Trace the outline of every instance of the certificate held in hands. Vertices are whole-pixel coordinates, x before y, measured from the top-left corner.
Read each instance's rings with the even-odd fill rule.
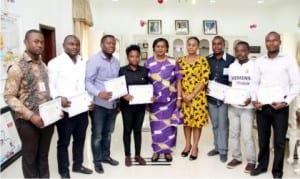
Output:
[[[258,100],[260,103],[265,104],[272,104],[274,102],[283,102],[284,100],[284,96],[285,96],[282,88],[278,86],[270,86],[266,87],[260,87],[258,90],[258,95],[257,93]]]
[[[228,89],[225,93],[225,98],[224,102],[228,104],[237,105],[244,105],[245,102],[249,96],[248,94],[247,96],[247,91],[243,89],[229,88]]]
[[[121,97],[122,96],[126,95],[128,93],[126,84],[125,75],[123,75],[123,76],[109,80],[104,82],[105,90],[108,92],[112,92],[112,97],[108,100],[111,101]]]
[[[220,100],[224,100],[225,96],[225,94],[226,90],[230,87],[229,86],[219,83],[215,81],[211,81],[211,79],[208,84],[209,93],[208,91],[207,95],[215,98]]]
[[[84,112],[88,111],[88,107],[91,103],[91,99],[89,95],[86,92],[84,93],[73,96],[67,99],[71,102],[71,103],[70,107],[66,108],[63,108],[63,111],[67,112],[69,115],[69,117],[72,117]]]
[[[133,96],[133,99],[130,101],[129,102],[130,105],[139,104],[143,104],[152,103],[151,99],[153,96],[153,86],[149,84],[147,85],[129,85],[128,89],[131,96]]]
[[[39,105],[39,114],[43,121],[44,125],[44,127],[48,126],[51,124],[52,124],[60,119],[61,119],[62,110],[61,105],[61,98],[57,98],[57,99],[49,101],[45,103]]]

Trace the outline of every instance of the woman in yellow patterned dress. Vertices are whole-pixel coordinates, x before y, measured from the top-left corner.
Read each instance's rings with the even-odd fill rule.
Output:
[[[205,86],[207,85],[210,72],[209,64],[208,63],[206,57],[197,55],[197,51],[199,48],[200,42],[197,37],[190,37],[187,41],[187,49],[188,55],[179,58],[178,61],[183,78],[182,79],[182,100],[183,98],[182,108],[184,116],[184,132],[186,143],[185,147],[181,154],[183,158],[184,157],[188,156],[191,150],[191,153],[189,159],[192,160],[196,160],[198,155],[198,143],[200,138],[201,132],[202,127],[208,124],[208,106],[205,91]],[[192,146],[191,139],[192,134],[193,136],[193,144]]]

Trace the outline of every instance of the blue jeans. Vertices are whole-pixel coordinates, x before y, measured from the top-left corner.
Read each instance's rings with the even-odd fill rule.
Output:
[[[227,155],[228,147],[229,124],[228,115],[228,105],[223,103],[222,105],[216,105],[209,103],[208,102],[209,112],[209,113],[213,128],[214,142],[216,152],[217,150],[220,154],[225,155]]]
[[[117,112],[116,109],[107,109],[100,106],[95,105],[94,112],[93,110],[92,125],[92,136],[91,141],[93,157],[93,161],[95,166],[99,166],[100,165],[102,160],[110,156],[110,154],[111,134],[113,133],[115,126],[115,121]]]

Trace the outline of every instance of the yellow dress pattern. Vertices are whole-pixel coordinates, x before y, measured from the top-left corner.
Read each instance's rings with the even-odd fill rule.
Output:
[[[205,56],[199,56],[198,60],[193,63],[189,63],[186,59],[188,57],[184,56],[178,59],[178,63],[183,77],[182,80],[182,89],[185,94],[189,94],[193,92],[196,87],[201,83],[207,85],[210,72],[209,64]],[[199,91],[192,100],[192,102],[190,106],[183,102],[182,107],[184,118],[184,125],[186,126],[200,128],[208,124],[208,105],[206,97],[205,91]]]

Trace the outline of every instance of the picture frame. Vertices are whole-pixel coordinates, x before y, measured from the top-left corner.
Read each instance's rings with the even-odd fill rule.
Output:
[[[187,20],[175,20],[175,30],[176,34],[185,34],[185,35],[189,34],[189,21]]]
[[[162,32],[162,21],[160,20],[148,20],[148,34],[161,34]]]
[[[216,35],[218,34],[217,25],[217,21],[215,20],[203,20],[203,33],[206,35]]]
[[[1,109],[1,117],[0,130],[1,152],[0,158],[1,168],[0,167],[1,172],[14,162],[17,159],[22,155],[22,144],[15,122],[15,113],[7,106],[2,108]]]
[[[141,52],[141,60],[147,60],[148,56],[148,52]]]

